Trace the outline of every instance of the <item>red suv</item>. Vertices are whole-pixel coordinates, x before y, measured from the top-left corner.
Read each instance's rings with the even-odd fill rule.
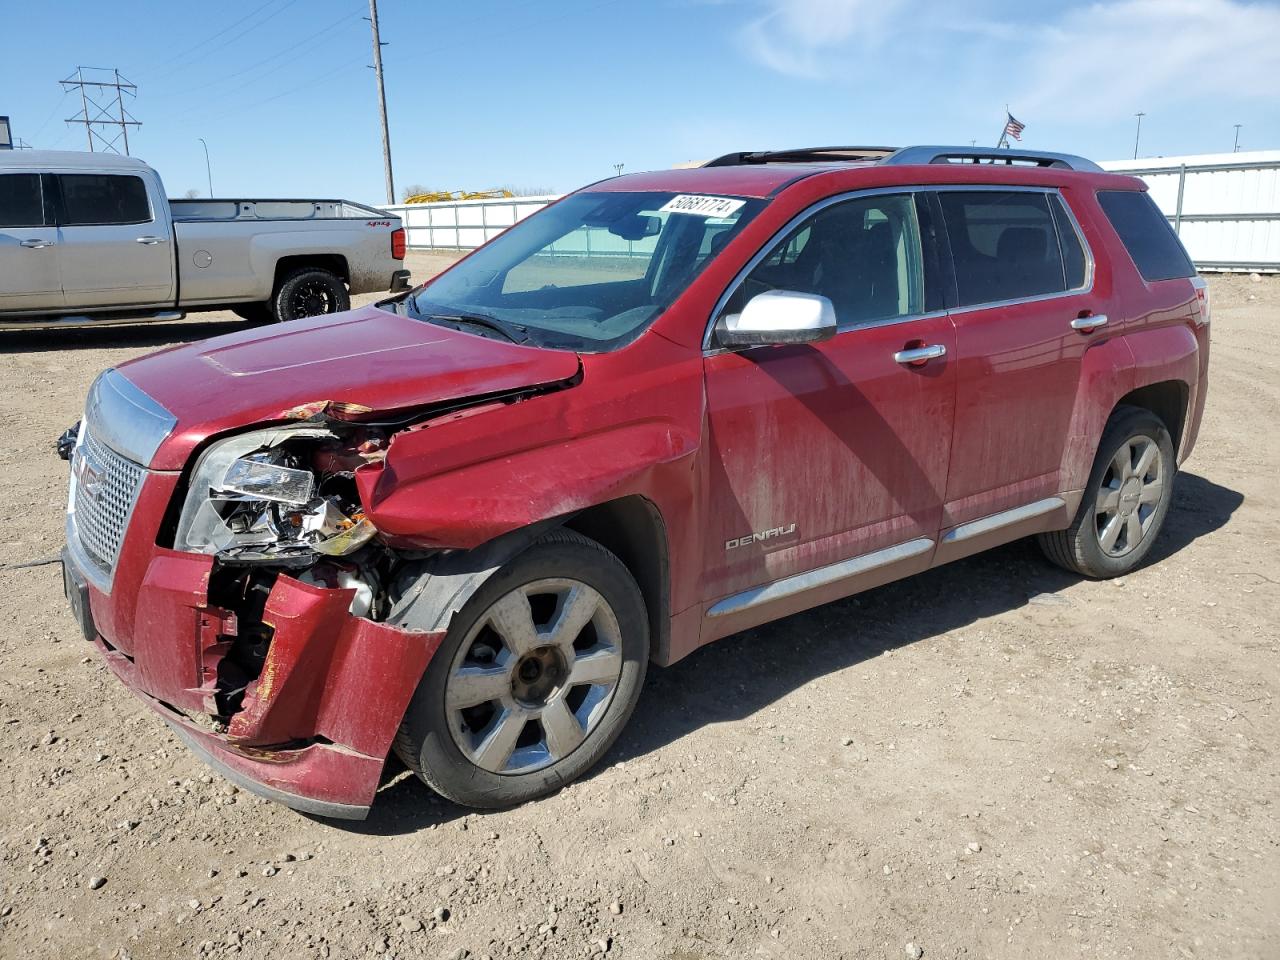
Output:
[[[606,752],[636,705],[648,661],[670,665],[708,641],[1034,533],[1053,562],[1092,578],[1124,574],[1146,558],[1169,510],[1174,473],[1195,442],[1205,398],[1209,315],[1205,286],[1142,183],[1065,155],[934,147],[817,149],[727,155],[700,168],[617,177],[582,189],[519,223],[427,284],[376,305],[169,349],[101,374],[74,436],[64,564],[67,595],[83,629],[113,671],[209,763],[248,789],[305,811],[345,818],[367,813],[391,748],[434,790],[460,803],[493,808],[545,794],[581,775]]]

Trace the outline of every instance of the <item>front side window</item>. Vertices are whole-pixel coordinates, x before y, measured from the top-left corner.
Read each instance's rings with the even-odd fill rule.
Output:
[[[1067,274],[1060,248],[1058,229],[1050,207],[1050,197],[1044,193],[1027,191],[941,191],[939,195],[954,265],[960,307],[1062,293],[1068,289]],[[1071,272],[1083,274],[1082,250]]]
[[[43,199],[40,174],[0,174],[0,228],[27,227],[41,226],[45,224]]]
[[[800,223],[755,266],[728,300],[721,316],[740,313],[752,297],[772,289],[823,295],[832,301],[838,324],[843,328],[924,313],[924,288],[919,224],[911,195],[872,195],[843,201],[821,209]]]
[[[523,220],[397,306],[418,319],[537,345],[595,352],[615,349],[637,338],[765,204],[765,200],[656,192],[586,192],[573,195]]]
[[[58,178],[62,195],[63,223],[68,226],[85,225],[134,224],[150,222],[152,218],[145,185],[141,177],[97,174],[61,174]]]

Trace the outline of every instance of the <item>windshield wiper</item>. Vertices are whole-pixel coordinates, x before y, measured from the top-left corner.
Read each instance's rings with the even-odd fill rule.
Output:
[[[424,315],[426,320],[435,321],[443,321],[454,324],[475,326],[496,332],[511,342],[516,343],[523,343],[529,339],[526,328],[519,325],[506,322],[484,314],[468,313],[450,314],[434,313]]]

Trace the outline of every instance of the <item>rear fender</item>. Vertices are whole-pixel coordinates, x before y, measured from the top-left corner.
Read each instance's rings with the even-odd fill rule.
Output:
[[[1081,491],[1087,483],[1102,432],[1110,415],[1120,398],[1133,389],[1134,361],[1126,337],[1114,337],[1091,346],[1082,356],[1079,384],[1060,475],[1059,490],[1066,492]]]
[[[1063,464],[1060,488],[1065,491],[1080,491],[1087,483],[1102,432],[1115,407],[1126,395],[1139,388],[1167,381],[1180,381],[1188,384],[1188,399],[1194,404],[1198,372],[1198,343],[1194,334],[1187,326],[1177,325],[1146,330],[1106,341],[1086,351],[1082,361],[1081,379]]]

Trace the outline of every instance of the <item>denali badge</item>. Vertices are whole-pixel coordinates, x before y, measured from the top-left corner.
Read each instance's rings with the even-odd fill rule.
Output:
[[[776,527],[730,539],[725,542],[725,551],[755,543],[788,535],[796,532],[796,523],[792,522],[790,525]]]

